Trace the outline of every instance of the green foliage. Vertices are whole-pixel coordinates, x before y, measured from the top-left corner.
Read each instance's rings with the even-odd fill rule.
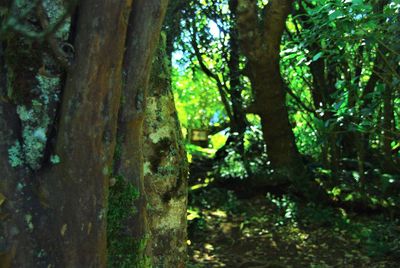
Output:
[[[302,235],[310,229],[317,230],[334,241],[347,240],[357,245],[357,249],[344,255],[342,265],[349,265],[347,258],[353,258],[352,254],[360,250],[364,259],[394,256],[399,252],[397,235],[398,221],[390,222],[397,214],[396,209],[400,204],[398,196],[400,181],[398,174],[399,153],[398,132],[400,124],[400,97],[397,89],[400,84],[398,64],[400,60],[399,21],[400,1],[327,0],[319,1],[295,1],[294,10],[287,23],[287,28],[281,44],[281,72],[287,86],[286,102],[298,149],[304,157],[304,164],[309,168],[311,184],[315,182],[326,194],[327,202],[336,205],[331,207],[320,204],[302,204],[289,195],[275,196],[271,194],[266,198],[273,209],[269,214],[244,217],[242,229],[249,233],[253,232],[262,235],[257,226],[267,222],[286,230],[294,237],[299,237],[303,244],[313,244]],[[200,60],[225,84],[229,98],[229,43],[231,36],[232,17],[227,0],[215,1],[194,1],[186,13],[188,17],[181,25],[183,29],[178,48],[181,57],[178,75],[191,67],[195,74],[200,68]],[[268,180],[272,173],[259,122],[248,116],[249,125],[244,136],[244,153],[239,144],[231,144],[225,148],[226,152],[214,173],[217,178],[244,178]],[[216,112],[219,125],[228,120],[220,103],[219,110],[215,110],[212,101],[205,101],[208,116],[200,120],[198,104],[212,94],[219,98],[217,89],[204,91],[205,86],[199,86],[199,92],[192,91],[195,96],[187,95],[192,105],[179,110],[185,124],[206,129]],[[205,201],[206,197],[202,194],[192,196],[190,215],[199,226],[198,231],[207,231],[208,218],[207,210],[214,210],[219,198],[203,186],[196,191],[205,191],[211,200]],[[361,219],[346,210],[346,206],[381,212],[389,218],[375,219]],[[212,148],[219,148],[224,140],[224,133],[211,138]],[[256,96],[251,96],[246,89],[242,93],[244,109]],[[201,60],[193,56],[193,38],[201,55]],[[328,267],[328,264],[313,262],[309,267]],[[261,8],[269,2],[260,0],[257,5]],[[385,140],[390,140],[389,151],[384,148]],[[197,82],[192,72],[192,80],[200,85],[204,85],[203,81]],[[177,95],[187,87],[175,88]],[[316,247],[323,247],[324,242],[317,240]],[[300,185],[289,187],[296,193]],[[203,155],[213,156],[206,148]],[[246,65],[241,56],[241,70]],[[195,151],[192,146],[188,146],[191,152]],[[243,82],[242,87],[250,86]],[[250,208],[241,215],[249,213]],[[279,189],[286,192],[291,190]]]
[[[227,136],[220,132],[216,134],[211,136],[210,141],[211,148],[217,150],[223,147],[225,144],[227,140]]]
[[[182,126],[186,129],[207,129],[216,123],[223,122],[226,115],[217,89],[214,83],[208,79],[202,72],[191,72],[190,70],[180,71],[174,67],[172,79],[174,87],[173,88],[178,116]]]
[[[295,133],[298,139],[301,152],[312,152],[311,155],[318,155],[318,151],[313,150],[316,144],[326,143],[325,137],[337,127],[344,131],[350,132],[359,131],[366,133],[377,131],[377,119],[372,115],[381,97],[374,97],[371,106],[365,107],[360,111],[363,115],[361,124],[356,123],[355,116],[363,101],[356,102],[356,106],[352,106],[350,98],[351,91],[355,92],[356,96],[362,97],[362,92],[371,75],[371,63],[376,55],[382,52],[375,49],[383,43],[385,39],[392,40],[394,29],[389,32],[388,27],[395,28],[394,23],[381,23],[383,17],[388,21],[395,21],[395,14],[399,7],[397,3],[384,7],[384,15],[374,12],[375,7],[364,1],[340,1],[330,0],[317,2],[309,1],[302,4],[308,15],[305,21],[311,26],[304,27],[299,22],[298,15],[288,22],[288,27],[292,33],[289,39],[284,42],[284,48],[282,52],[282,69],[291,88],[304,104],[309,107],[313,107],[313,101],[309,90],[312,80],[309,69],[312,62],[323,60],[328,64],[335,64],[340,77],[336,82],[335,86],[337,91],[330,96],[332,105],[327,107],[315,103],[315,109],[319,116],[329,113],[335,114],[329,121],[318,122],[322,118],[317,118],[302,109],[294,114],[294,120],[296,124]],[[290,98],[289,107],[298,106],[297,102]],[[361,65],[363,69],[360,77],[355,76],[357,70]],[[379,93],[379,89],[366,96],[366,99]],[[395,48],[395,42],[385,44]],[[315,43],[319,46],[320,50],[315,49]],[[383,85],[378,84],[378,89]],[[309,143],[310,137],[314,138]]]
[[[399,30],[399,3],[380,1],[344,1],[336,0],[310,1],[295,2],[293,13],[287,21],[287,30],[281,44],[281,73],[288,87],[287,106],[298,149],[305,158],[304,162],[313,172],[317,166],[325,170],[328,174],[314,174],[331,198],[350,202],[367,200],[367,204],[390,206],[396,203],[389,194],[377,193],[375,188],[384,187],[379,181],[381,171],[386,164],[376,159],[382,154],[383,141],[391,135],[391,148],[394,153],[392,159],[396,160],[399,154],[396,139],[399,126],[399,95],[395,91],[390,98],[393,103],[393,123],[390,131],[383,126],[385,104],[383,100],[391,87],[393,91],[400,82],[398,71],[394,70],[399,58],[399,40],[393,37]],[[186,130],[195,128],[208,129],[211,125],[218,126],[228,122],[226,108],[222,103],[216,80],[220,81],[229,103],[231,97],[229,60],[232,56],[230,42],[235,30],[234,16],[230,9],[228,0],[212,1],[191,1],[182,11],[181,32],[176,38],[176,51],[173,57],[174,73],[174,91],[181,123]],[[225,148],[227,153],[217,165],[216,174],[219,178],[270,178],[272,171],[258,121],[254,115],[247,115],[248,126],[244,138],[244,151],[238,143]],[[189,153],[212,157],[218,148],[225,142],[229,128],[211,137],[211,148],[202,149],[187,145]],[[250,86],[245,75],[245,59],[239,54],[242,108],[246,108],[255,96],[250,95]],[[322,71],[325,84],[316,85],[315,69]],[[346,168],[341,164],[349,159],[357,164]],[[365,139],[365,152],[361,152],[359,139]],[[368,93],[366,88],[374,79],[377,80]],[[259,8],[264,7],[268,1],[258,1]],[[377,61],[382,53],[386,57],[383,63]],[[203,70],[201,63],[207,66],[212,75]],[[359,186],[363,180],[371,181],[368,185]],[[370,149],[374,149],[377,153],[372,158]],[[380,68],[379,73],[374,69],[377,64]]]
[[[212,188],[210,189],[207,188],[198,192],[194,192],[190,193],[190,202],[193,207],[191,209],[192,211],[196,211],[196,207],[198,207],[210,209],[214,209],[218,208],[228,212],[233,212],[237,211],[240,202],[236,196],[233,191],[227,191],[223,189]],[[197,211],[197,215],[200,215],[198,209]]]
[[[225,156],[224,161],[219,167],[219,168],[218,172],[222,178],[240,178],[242,179],[248,176],[246,169],[246,168],[242,160],[242,156],[233,148],[229,148],[226,157]]]
[[[276,209],[274,217],[273,216],[276,226],[281,226],[285,224],[291,223],[296,225],[296,217],[298,209],[298,207],[296,203],[290,197],[285,195],[280,197],[279,196],[275,196],[269,193],[268,193],[266,197],[266,199],[274,205]]]
[[[244,133],[244,153],[242,156],[239,152],[238,144],[232,144],[226,147],[227,154],[221,163],[218,163],[217,176],[223,178],[237,178],[244,179],[249,177],[250,175],[260,177],[271,175],[271,169],[267,154],[260,123],[258,116],[249,115],[248,118],[250,126]]]

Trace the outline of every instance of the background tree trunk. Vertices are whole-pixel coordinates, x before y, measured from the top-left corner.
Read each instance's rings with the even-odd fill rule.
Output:
[[[285,86],[280,73],[280,59],[279,55],[281,38],[285,27],[285,21],[291,9],[292,1],[270,1],[265,9],[266,11],[261,22],[258,18],[258,9],[256,1],[240,0],[237,11],[241,48],[247,58],[247,69],[254,93],[255,103],[251,110],[260,115],[264,137],[267,147],[268,156],[276,170],[278,174],[282,175],[287,178],[298,178],[304,176],[304,168],[295,143],[294,135],[289,122],[285,99]],[[261,29],[259,25],[264,25]]]

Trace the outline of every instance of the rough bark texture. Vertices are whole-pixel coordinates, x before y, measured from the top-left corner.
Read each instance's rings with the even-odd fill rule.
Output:
[[[107,188],[114,154],[117,116],[121,93],[121,74],[127,22],[126,20],[130,5],[129,1],[121,1],[117,4],[109,1],[82,1],[79,7],[79,19],[77,25],[77,35],[75,43],[75,62],[68,76],[64,91],[60,123],[55,153],[60,157],[61,163],[52,169],[50,175],[45,177],[43,181],[48,187],[44,190],[49,196],[49,201],[56,205],[52,208],[54,232],[58,230],[57,246],[63,246],[62,262],[74,267],[104,267],[106,263],[106,228]]]
[[[0,183],[0,267],[107,267],[107,247],[106,218],[111,224],[110,253],[114,254],[108,263],[113,267],[150,267],[154,265],[161,267],[183,267],[185,258],[184,245],[180,239],[185,239],[186,185],[183,162],[179,176],[165,179],[175,185],[161,196],[164,207],[157,207],[157,213],[148,210],[152,218],[148,221],[143,175],[142,127],[145,114],[145,101],[154,52],[157,46],[161,27],[168,1],[162,0],[114,1],[83,0],[78,2],[77,10],[72,17],[70,45],[74,54],[71,66],[61,66],[69,70],[64,73],[59,65],[58,37],[54,35],[38,40],[26,33],[12,33],[0,41],[0,165],[2,179]],[[23,18],[24,23],[36,31],[45,31],[50,22],[42,15],[51,10],[45,7],[36,12],[30,10],[29,18]],[[160,90],[164,87],[166,91],[152,96],[172,105],[161,108],[173,111],[171,95],[164,93],[171,89],[160,81]],[[172,132],[177,137],[169,148],[176,153],[176,162],[184,155],[178,142],[178,132]],[[156,204],[160,188],[155,191],[156,180],[152,180],[148,191],[152,204]],[[53,95],[62,98],[56,114],[52,108],[57,102],[47,105],[48,97]],[[110,181],[113,185],[110,202],[111,212],[107,213],[108,189]],[[174,239],[175,244],[161,244],[161,237],[169,236]],[[153,244],[147,243],[149,236],[149,222],[154,231]],[[62,5],[61,1],[43,1],[49,5]],[[167,166],[160,162],[156,170],[167,170]],[[152,260],[150,244],[154,249],[156,256]],[[49,95],[43,96],[44,90]],[[165,145],[163,138],[160,144]]]
[[[130,211],[136,211],[126,221],[127,225],[120,229],[119,232],[122,236],[132,237],[135,242],[128,246],[130,250],[126,249],[127,254],[136,254],[135,265],[139,267],[146,267],[151,266],[151,248],[147,242],[149,235],[148,225],[146,211],[146,196],[144,190],[143,163],[143,142],[142,138],[143,130],[143,124],[145,113],[145,104],[147,91],[154,52],[157,47],[162,24],[168,4],[168,0],[138,0],[133,3],[133,7],[129,22],[126,52],[124,66],[124,83],[122,99],[122,107],[119,113],[118,134],[119,150],[114,169],[114,173],[136,189],[138,193],[138,197],[132,205],[126,209]],[[134,265],[122,256],[114,265]]]
[[[33,230],[25,219],[30,219],[31,225],[33,207],[37,206],[38,200],[31,191],[26,186],[32,186],[31,180],[27,181],[31,175],[29,171],[21,167],[13,168],[10,161],[9,150],[22,140],[22,130],[21,121],[17,113],[17,105],[22,103],[25,100],[29,100],[30,89],[34,87],[36,83],[35,77],[37,72],[37,62],[29,61],[38,53],[32,49],[22,49],[19,54],[13,49],[29,44],[33,42],[24,42],[19,35],[10,34],[7,38],[1,40],[0,49],[0,83],[0,163],[1,173],[0,192],[2,201],[0,207],[0,263],[5,267],[9,267],[16,266],[21,267],[36,263],[34,253],[38,248],[34,240]],[[20,63],[19,69],[14,68]],[[18,73],[20,70],[24,76]]]
[[[17,140],[21,140],[24,125],[21,111],[17,115],[16,110],[22,105],[34,105],[35,90],[37,74],[43,71],[40,62],[27,62],[29,69],[17,69],[6,63],[8,91],[12,90],[19,95],[4,95],[3,89],[0,104],[0,156],[2,181],[0,185],[0,191],[6,198],[1,205],[1,245],[0,262],[2,267],[106,267],[106,245],[105,218],[109,172],[114,154],[117,114],[120,101],[122,64],[124,51],[127,21],[126,11],[130,11],[130,0],[115,2],[107,1],[81,0],[78,7],[79,10],[74,47],[75,55],[71,70],[68,74],[61,102],[61,108],[53,153],[59,157],[60,164],[41,163],[37,168],[27,162],[27,153],[21,163],[12,162],[10,150]],[[23,52],[8,44],[5,52],[1,53],[0,57],[14,53],[18,58]],[[30,55],[42,56],[40,47],[30,46]],[[10,84],[10,72],[19,77]],[[43,139],[42,132],[37,132],[37,138]],[[11,168],[12,163],[19,164],[19,168]],[[21,86],[23,81],[25,89]]]
[[[14,106],[4,101],[0,101],[0,165],[1,171],[0,192],[2,200],[0,207],[0,216],[1,220],[0,227],[0,262],[3,267],[12,267],[12,265],[23,265],[22,259],[29,263],[34,263],[33,255],[28,252],[34,247],[31,244],[31,236],[24,220],[26,210],[23,205],[28,201],[20,191],[16,191],[18,183],[22,180],[24,173],[22,170],[16,170],[10,167],[8,156],[8,149],[14,145],[14,141],[18,138],[18,117]]]
[[[258,12],[257,1],[247,0],[239,0],[237,12],[238,16],[238,24],[241,48],[247,58],[248,64],[247,69],[254,93],[255,102],[251,110],[260,115],[265,142],[267,143],[268,156],[274,166],[281,175],[294,179],[301,177],[304,169],[295,142],[294,135],[291,128],[288,117],[288,113],[285,102],[284,83],[281,76],[280,71],[279,55],[281,38],[285,27],[285,21],[291,9],[292,1],[288,0],[284,1],[271,0],[266,7],[265,14],[261,21],[258,18]]]
[[[171,88],[171,73],[169,60],[165,48],[165,38],[160,43],[159,49],[154,61],[145,115],[144,128],[144,167],[145,189],[147,196],[147,210],[149,227],[151,232],[149,243],[152,249],[153,267],[185,267],[186,257],[186,242],[187,238],[186,231],[187,187],[187,178],[188,170],[182,135]]]

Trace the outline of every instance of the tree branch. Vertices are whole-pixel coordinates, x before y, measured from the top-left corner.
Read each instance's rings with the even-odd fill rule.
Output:
[[[309,107],[304,103],[303,103],[299,97],[295,95],[293,91],[287,86],[285,86],[285,90],[295,101],[297,103],[306,111],[311,113],[318,118],[319,118],[319,116],[314,109],[313,109]]]
[[[211,78],[216,82],[218,90],[220,94],[223,104],[228,116],[231,120],[233,120],[233,116],[231,110],[226,94],[224,91],[224,85],[218,76],[209,69],[205,63],[203,59],[196,40],[196,28],[197,27],[193,26],[193,34],[191,42],[195,53],[195,55],[199,63],[201,69],[207,76]]]

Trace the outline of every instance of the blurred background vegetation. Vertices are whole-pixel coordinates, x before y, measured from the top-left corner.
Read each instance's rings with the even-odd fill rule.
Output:
[[[173,37],[172,68],[172,81],[177,110],[184,134],[190,169],[189,229],[193,267],[277,267],[262,254],[275,254],[285,259],[279,267],[394,267],[399,255],[400,152],[399,126],[400,46],[400,1],[369,1],[343,0],[295,1],[293,9],[287,18],[280,46],[280,70],[284,83],[285,104],[298,151],[307,174],[303,178],[299,169],[299,181],[275,176],[277,172],[264,139],[260,116],[252,111],[252,105],[258,97],[253,90],[247,68],[248,58],[235,42],[240,42],[236,9],[237,2],[229,0],[195,0],[182,4],[180,0],[171,6],[176,26],[165,29]],[[258,21],[265,24],[269,1],[258,1]],[[234,249],[251,254],[253,263],[235,259]],[[275,249],[266,249],[273,243],[265,237],[264,231],[271,236],[278,236],[281,241]],[[318,191],[306,184],[305,177],[318,187]],[[223,231],[228,223],[235,230]],[[310,254],[310,259],[304,259],[304,254]],[[274,131],[270,124],[267,131]]]

